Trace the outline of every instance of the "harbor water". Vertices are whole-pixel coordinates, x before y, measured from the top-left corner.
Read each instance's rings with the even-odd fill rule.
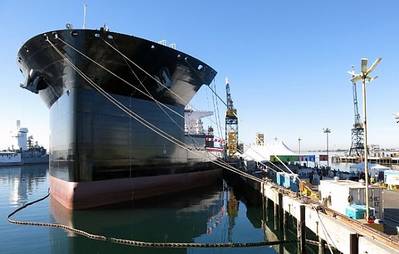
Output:
[[[227,181],[221,180],[214,186],[140,202],[122,204],[114,206],[71,212],[50,198],[29,207],[16,215],[17,219],[24,220],[61,223],[93,233],[120,238],[157,242],[196,242],[200,243],[225,242],[252,242],[271,241],[282,235],[270,208],[266,218],[259,200],[254,194],[249,195],[242,190]],[[296,253],[296,243],[274,246],[259,247],[243,249],[228,248],[222,249],[155,249],[141,248],[119,245],[113,243],[91,240],[62,229],[52,228],[44,228],[11,224],[7,222],[7,214],[18,207],[45,195],[48,190],[48,166],[43,165],[19,167],[6,167],[0,168],[0,243],[1,253],[28,253],[33,251],[37,253],[191,253],[276,253],[283,251],[287,253]],[[291,223],[286,225],[285,239],[296,239],[295,229],[290,227],[296,223]]]

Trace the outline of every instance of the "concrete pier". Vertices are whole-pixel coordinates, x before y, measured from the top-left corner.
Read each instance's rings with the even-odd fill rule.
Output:
[[[399,242],[391,239],[388,235],[364,225],[360,222],[349,218],[343,215],[321,206],[313,201],[305,197],[298,197],[296,193],[280,187],[269,181],[264,181],[261,185],[260,191],[262,195],[266,200],[270,199],[274,204],[274,213],[278,214],[279,220],[278,224],[283,224],[285,213],[297,219],[298,223],[298,253],[306,253],[305,247],[306,235],[306,228],[315,233],[318,238],[319,246],[319,253],[324,253],[324,245],[328,245],[332,248],[346,254],[370,254],[374,253],[383,254],[399,254]]]

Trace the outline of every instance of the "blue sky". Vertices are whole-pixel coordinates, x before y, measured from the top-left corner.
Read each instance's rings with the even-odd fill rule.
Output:
[[[351,85],[347,72],[352,65],[359,66],[361,57],[367,57],[372,61],[379,56],[384,60],[374,73],[380,77],[368,87],[368,115],[370,143],[388,147],[399,147],[399,126],[395,124],[392,113],[399,111],[398,88],[399,66],[399,17],[397,13],[399,2],[395,1],[235,1],[99,1],[89,0],[87,22],[88,28],[98,28],[106,23],[112,31],[130,34],[156,41],[164,39],[177,44],[178,49],[197,57],[209,64],[219,72],[215,80],[219,93],[224,97],[224,77],[229,76],[234,102],[240,118],[240,139],[247,143],[254,141],[255,132],[263,132],[268,141],[277,136],[293,148],[297,149],[297,137],[302,137],[301,149],[317,149],[325,147],[325,137],[321,128],[328,127],[332,129],[330,141],[333,148],[349,148],[353,115]],[[15,1],[1,0],[0,5],[1,37],[0,60],[0,106],[2,110],[0,129],[0,147],[5,148],[10,143],[9,132],[15,129],[15,121],[19,118],[41,144],[48,145],[49,125],[48,110],[39,97],[18,87],[24,79],[16,66],[16,55],[19,48],[26,40],[41,32],[64,28],[66,23],[71,23],[76,27],[82,27],[83,1]],[[204,87],[193,101],[195,108],[209,109],[209,97]]]

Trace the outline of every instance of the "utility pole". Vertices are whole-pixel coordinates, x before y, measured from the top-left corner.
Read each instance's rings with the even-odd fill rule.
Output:
[[[364,162],[365,182],[366,186],[365,191],[366,215],[366,220],[368,220],[370,216],[369,211],[369,189],[368,168],[368,144],[367,119],[366,96],[366,83],[369,82],[369,83],[377,78],[377,76],[373,77],[369,75],[372,71],[374,71],[378,64],[381,62],[382,58],[378,58],[368,69],[368,58],[361,58],[361,72],[353,75],[352,82],[362,81],[363,108],[364,122],[363,121],[364,133]]]
[[[324,128],[323,131],[326,135],[326,142],[327,158],[327,167],[329,167],[329,133],[331,133],[331,129],[327,128]]]
[[[299,151],[298,153],[300,156],[301,152],[301,148],[300,143],[302,139],[299,137],[298,140],[298,151]]]

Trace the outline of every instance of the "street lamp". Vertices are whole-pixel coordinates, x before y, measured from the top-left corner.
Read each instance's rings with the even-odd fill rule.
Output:
[[[323,128],[323,131],[326,135],[326,145],[327,149],[326,147],[327,151],[327,167],[329,167],[329,133],[331,133],[331,129],[327,128]]]
[[[301,154],[301,150],[300,143],[302,139],[299,137],[298,140],[298,152],[299,150],[298,154],[300,155]]]
[[[364,135],[364,161],[365,169],[364,167],[365,177],[365,182],[366,186],[365,190],[366,216],[367,221],[369,218],[369,193],[368,168],[368,145],[367,140],[368,142],[367,129],[367,122],[366,99],[366,83],[369,82],[369,83],[377,78],[377,76],[373,77],[370,76],[371,72],[374,71],[378,64],[381,62],[382,58],[378,58],[368,69],[368,58],[361,58],[361,73],[357,74],[353,72],[355,71],[349,72],[352,76],[351,81],[354,83],[358,81],[362,81],[363,108],[364,122],[363,121]]]

